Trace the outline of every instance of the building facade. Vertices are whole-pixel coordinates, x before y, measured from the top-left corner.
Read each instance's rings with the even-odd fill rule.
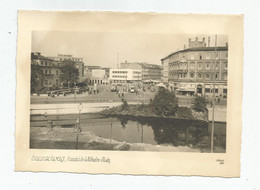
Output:
[[[54,60],[47,57],[41,55],[41,53],[37,52],[33,52],[35,53],[31,53],[31,64],[37,65],[40,66],[42,74],[43,74],[44,78],[42,80],[41,78],[40,86],[49,88],[49,89],[55,86],[59,87],[61,84],[60,78],[61,70],[61,66],[60,62],[54,61]]]
[[[112,84],[118,84],[131,83],[140,82],[142,79],[142,70],[130,69],[110,69],[109,80],[111,85]]]
[[[163,82],[169,86],[170,90],[175,91],[182,94],[203,94],[211,96],[213,93],[213,85],[215,79],[215,92],[216,96],[220,96],[227,97],[227,88],[228,66],[228,45],[226,42],[226,46],[216,47],[216,52],[214,47],[206,47],[205,38],[199,42],[197,37],[195,41],[189,40],[189,48],[177,51],[161,59],[163,68]]]
[[[142,81],[147,81],[152,80],[157,81],[161,81],[162,77],[162,66],[153,64],[144,63],[132,62],[133,63],[129,62],[125,61],[125,62],[120,64],[120,68],[123,69],[132,69],[141,70],[142,72]]]
[[[109,76],[109,72],[110,68],[103,68],[99,66],[84,66],[84,76],[88,81],[89,79],[91,83],[96,84],[108,84],[109,80],[108,82]]]
[[[83,58],[77,57],[75,57],[70,54],[58,54],[57,56],[53,57],[47,57],[57,62],[63,63],[61,62],[66,61],[71,61],[75,62],[75,67],[78,69],[79,73],[79,81],[77,82],[81,82],[85,80],[86,80],[84,76],[84,65]]]

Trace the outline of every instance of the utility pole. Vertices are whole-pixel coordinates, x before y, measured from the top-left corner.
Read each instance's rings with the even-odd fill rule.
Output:
[[[212,122],[211,137],[211,153],[213,153],[214,145],[214,116],[215,100],[215,90],[216,74],[216,57],[217,53],[216,55],[217,45],[217,35],[215,35],[215,43],[214,58],[214,70],[213,85],[213,99],[212,114]]]
[[[76,149],[78,149],[78,140],[79,132],[81,132],[80,122],[80,118],[82,106],[82,103],[80,103],[78,109],[79,107],[79,112],[78,119],[76,123],[77,124],[76,131],[77,129],[76,143]]]
[[[110,136],[110,146],[112,146],[112,123],[109,125],[111,125]]]

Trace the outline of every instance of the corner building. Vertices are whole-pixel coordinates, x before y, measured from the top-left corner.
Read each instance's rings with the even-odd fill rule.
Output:
[[[184,47],[184,49],[175,52],[161,59],[162,63],[163,71],[163,82],[168,85],[170,90],[175,91],[179,94],[185,95],[187,94],[192,95],[196,93],[202,95],[213,96],[214,71],[215,68],[215,95],[218,96],[227,97],[227,87],[228,65],[228,45],[226,42],[226,46],[217,47],[215,53],[215,47],[206,47],[205,38],[199,42],[197,37],[195,41],[189,40],[189,48]],[[215,55],[216,57],[216,64],[215,61]]]

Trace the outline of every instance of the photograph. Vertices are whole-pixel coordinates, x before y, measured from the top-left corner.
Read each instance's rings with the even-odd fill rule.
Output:
[[[54,172],[61,171],[97,174],[102,173],[161,175],[194,175],[232,177],[239,176],[240,166],[242,84],[243,46],[242,16],[236,15],[165,14],[153,13],[95,12],[58,12],[20,11],[18,17],[17,74],[16,108],[16,171],[43,171]]]
[[[30,90],[30,149],[72,149],[95,150],[128,151],[200,152],[225,153],[226,149],[226,111],[228,92],[227,86],[228,64],[228,35],[178,34],[168,34],[100,33],[32,31],[31,73]]]

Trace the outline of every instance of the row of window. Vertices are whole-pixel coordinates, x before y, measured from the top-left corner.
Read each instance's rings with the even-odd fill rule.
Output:
[[[41,65],[44,66],[42,65],[48,66],[52,66],[52,62],[42,61],[40,61]]]
[[[186,73],[179,73],[178,76],[179,79],[185,78],[183,79],[187,78],[188,74]],[[212,77],[213,79],[214,75],[214,74],[206,73],[205,76],[206,79],[210,79]],[[191,79],[194,79],[195,77],[195,73],[190,73],[189,75]],[[202,79],[203,75],[202,73],[198,73],[197,76],[198,79]],[[227,73],[223,73],[222,76],[223,76],[223,80],[227,80]],[[215,77],[217,79],[219,79],[219,73],[215,73]],[[172,75],[174,75],[174,73],[169,73]]]
[[[214,59],[216,56],[216,59],[219,59],[220,57],[220,52],[216,52],[216,55],[215,52],[211,52],[209,53],[199,53],[197,58],[196,56],[196,53],[190,53],[190,56],[189,56],[191,60],[195,60],[196,59],[200,60],[207,59]],[[183,54],[181,53],[177,54],[176,54],[171,57],[171,59],[178,59],[183,58],[181,59],[186,59],[188,58],[188,54],[186,53]],[[224,56],[221,57],[227,59],[228,57],[228,52],[223,52]]]
[[[65,58],[60,58],[60,61],[65,60],[70,60],[80,62],[82,62],[82,59],[78,58],[67,58],[69,59]]]
[[[205,88],[205,93],[213,93],[213,89],[209,88]],[[225,93],[227,93],[227,89],[223,89],[223,93],[227,94]],[[215,92],[216,93],[218,93],[218,89],[216,87]]]
[[[127,78],[127,75],[112,75],[112,78]]]
[[[52,85],[53,84],[52,81],[44,80],[44,85]],[[56,79],[55,83],[56,81],[56,83],[54,84],[59,85],[59,79]]]
[[[179,63],[170,64],[169,66],[174,68],[178,68],[187,69],[187,65],[190,69],[195,69],[195,64],[196,63],[192,62],[188,64],[187,63],[177,64]],[[207,69],[211,68],[209,67],[213,68],[215,64],[214,62],[208,62],[204,63],[199,63],[197,64],[199,69],[201,69],[204,65],[206,69]],[[228,63],[227,62],[223,62],[222,64],[224,68],[227,68],[228,67]],[[218,69],[220,65],[220,63],[218,62],[216,62],[216,69]]]
[[[112,73],[124,74],[128,73],[128,71],[112,71]]]
[[[48,73],[49,75],[52,74],[51,70],[43,70],[44,72],[43,73],[47,75]],[[59,71],[57,69],[56,71],[56,75],[59,75]]]

